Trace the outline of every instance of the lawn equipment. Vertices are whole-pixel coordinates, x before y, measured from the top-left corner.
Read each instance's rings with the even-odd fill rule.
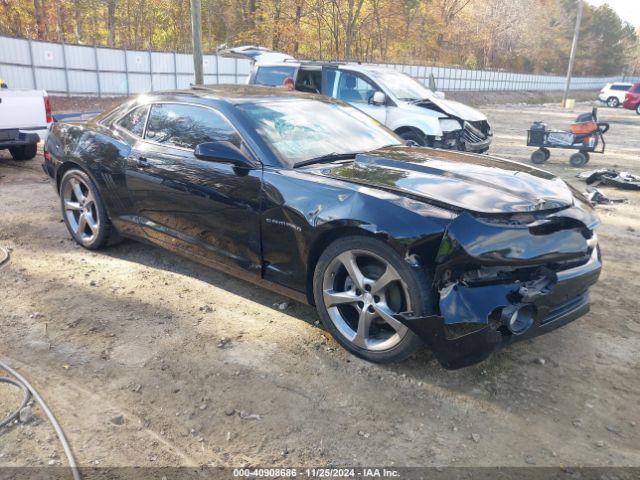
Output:
[[[561,130],[549,130],[544,122],[534,122],[527,133],[527,146],[540,147],[531,154],[531,161],[536,164],[541,164],[547,161],[550,157],[549,149],[554,148],[579,150],[570,157],[570,164],[575,167],[582,167],[588,162],[590,153],[604,153],[606,144],[603,135],[611,128],[607,122],[598,122],[597,115],[597,108],[593,108],[591,113],[580,114],[571,126],[569,131]]]

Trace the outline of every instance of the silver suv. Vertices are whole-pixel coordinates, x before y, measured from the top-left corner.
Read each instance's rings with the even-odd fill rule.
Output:
[[[407,140],[414,140],[418,145],[483,153],[488,150],[492,139],[491,128],[484,114],[475,109],[455,101],[446,100],[441,92],[434,93],[406,74],[378,66],[348,63],[300,61],[286,55],[259,47],[246,46],[222,50],[222,56],[250,59],[254,64],[247,82],[256,85],[284,86],[288,83],[293,85],[296,90],[326,95],[346,102],[363,111]]]

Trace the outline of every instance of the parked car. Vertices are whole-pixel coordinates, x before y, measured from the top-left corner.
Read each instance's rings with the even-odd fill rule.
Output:
[[[37,145],[40,140],[45,141],[47,137],[49,127],[53,121],[50,102],[46,92],[41,90],[13,90],[2,88],[0,92],[0,150],[8,149],[15,160],[29,160],[35,157],[37,150]]]
[[[598,99],[610,107],[615,108],[621,105],[624,101],[626,92],[631,88],[632,84],[623,82],[616,82],[612,83],[607,83],[599,93]]]
[[[640,83],[634,83],[626,94],[623,105],[624,108],[632,110],[635,110],[638,115],[640,115]]]
[[[486,116],[477,110],[458,102],[444,99],[441,91],[436,94],[408,75],[394,70],[370,65],[347,63],[297,61],[291,57],[276,61],[271,60],[269,55],[278,53],[263,49],[257,51],[247,46],[220,51],[223,56],[249,59],[254,64],[248,80],[249,84],[272,86],[281,86],[290,78],[298,91],[321,94],[344,101],[363,111],[394,131],[404,139],[413,141],[422,146],[461,150],[482,153],[489,149],[492,138],[492,132]]]
[[[349,352],[376,363],[402,360],[426,343],[445,367],[454,368],[478,362],[500,347],[553,330],[585,314],[589,307],[588,289],[598,278],[602,266],[594,228],[598,223],[590,205],[561,179],[530,166],[489,156],[406,146],[400,137],[349,105],[326,97],[266,88],[226,86],[141,96],[83,124],[55,123],[46,144],[43,166],[60,197],[61,214],[72,238],[86,249],[100,249],[121,236],[144,240],[315,306],[324,326]]]

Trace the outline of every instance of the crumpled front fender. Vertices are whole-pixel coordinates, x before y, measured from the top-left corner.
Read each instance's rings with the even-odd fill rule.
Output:
[[[563,325],[585,314],[589,309],[587,289],[599,278],[601,265],[596,236],[586,224],[593,224],[588,217],[575,212],[560,216],[548,216],[525,225],[489,224],[466,213],[459,215],[446,229],[436,259],[434,286],[439,294],[439,314],[417,318],[410,313],[400,314],[397,318],[424,340],[445,368],[458,368],[481,361],[494,351],[514,341],[535,336]],[[515,328],[518,311],[527,322],[521,330]]]

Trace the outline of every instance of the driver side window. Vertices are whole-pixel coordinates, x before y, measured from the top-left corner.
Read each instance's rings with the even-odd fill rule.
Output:
[[[337,98],[349,103],[368,103],[376,90],[373,84],[370,83],[361,77],[352,73],[341,71],[339,80],[338,81]]]
[[[166,103],[166,104],[159,103],[151,107],[144,138],[149,141],[165,145],[194,150],[197,144],[220,141],[228,141],[239,147],[241,143],[240,137],[236,131],[225,118],[215,111],[206,108],[190,105]]]

